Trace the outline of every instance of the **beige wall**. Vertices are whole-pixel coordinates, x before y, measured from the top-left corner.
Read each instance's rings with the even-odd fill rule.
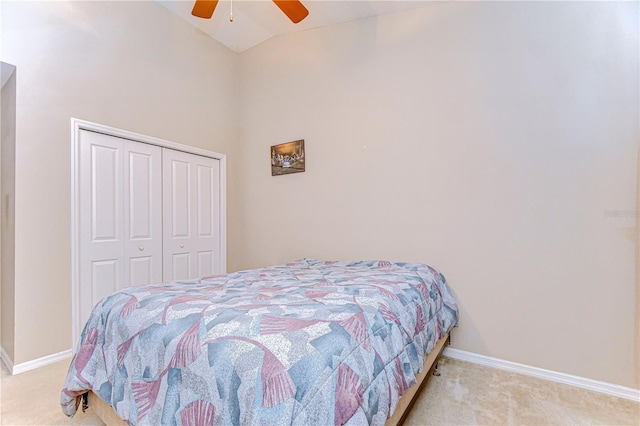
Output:
[[[461,306],[461,326],[454,334],[454,347],[516,362],[638,388],[638,371],[633,353],[638,341],[634,320],[634,217],[610,212],[636,209],[638,121],[638,5],[633,3],[478,3],[454,2],[277,38],[239,55],[235,55],[151,2],[2,2],[1,59],[18,66],[16,204],[16,364],[70,349],[70,116],[228,154],[229,271],[305,257],[341,259],[383,258],[433,263],[446,273]],[[307,172],[278,178],[269,176],[268,146],[301,138],[307,140]]]
[[[71,348],[70,230],[70,116],[228,154],[228,186],[229,242],[235,241],[236,193],[235,179],[238,159],[238,102],[237,55],[185,23],[154,2],[8,2],[2,1],[1,59],[16,65],[19,74],[17,104],[16,232],[15,355],[13,361],[17,364]],[[230,242],[230,256],[234,250]]]
[[[638,5],[634,3],[448,2],[410,11],[275,38],[242,54],[242,191],[243,255],[234,267],[252,267],[307,257],[330,259],[383,259],[428,262],[443,270],[453,288],[461,309],[460,328],[453,333],[453,347],[502,359],[635,388],[639,387],[635,348],[635,223],[638,134]],[[269,145],[305,138],[307,172],[271,178],[268,157]]]
[[[14,278],[15,268],[14,246],[15,242],[15,219],[14,210],[15,190],[16,104],[16,77],[15,66],[0,61],[0,80],[1,84],[0,105],[0,252],[0,345],[10,359],[14,358],[15,325],[15,282]]]

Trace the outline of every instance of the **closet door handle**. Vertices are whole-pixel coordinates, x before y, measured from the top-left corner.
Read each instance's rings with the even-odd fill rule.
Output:
[[[139,246],[139,251],[143,251],[144,250],[144,246]]]
[[[180,244],[180,248],[184,248],[184,244]]]

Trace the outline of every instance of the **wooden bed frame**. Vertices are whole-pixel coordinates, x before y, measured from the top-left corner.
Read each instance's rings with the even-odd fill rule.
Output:
[[[428,378],[434,371],[437,367],[437,363],[446,345],[450,343],[450,336],[448,332],[444,337],[437,341],[432,351],[427,356],[421,370],[416,377],[417,383],[410,387],[407,391],[400,399],[392,416],[386,420],[385,426],[398,426],[402,424],[406,418],[416,399],[417,395],[425,384]],[[129,424],[126,421],[120,418],[112,407],[103,401],[90,390],[82,400],[82,407],[83,411],[89,408],[108,426],[124,426]]]

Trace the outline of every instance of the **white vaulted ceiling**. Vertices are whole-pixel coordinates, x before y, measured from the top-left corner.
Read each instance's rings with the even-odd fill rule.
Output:
[[[236,52],[243,51],[277,35],[385,14],[401,10],[425,6],[435,2],[431,0],[406,1],[399,0],[301,0],[310,14],[300,23],[294,25],[271,0],[233,0],[233,11],[234,21],[230,23],[229,16],[231,5],[230,0],[220,0],[211,19],[203,19],[192,16],[191,12],[194,2],[190,0],[155,0],[160,4],[189,23]]]

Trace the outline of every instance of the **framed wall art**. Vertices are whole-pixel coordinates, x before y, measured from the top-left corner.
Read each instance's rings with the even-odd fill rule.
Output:
[[[300,172],[305,172],[305,162],[304,139],[272,146],[270,149],[271,159],[271,168],[272,176],[275,176]]]

